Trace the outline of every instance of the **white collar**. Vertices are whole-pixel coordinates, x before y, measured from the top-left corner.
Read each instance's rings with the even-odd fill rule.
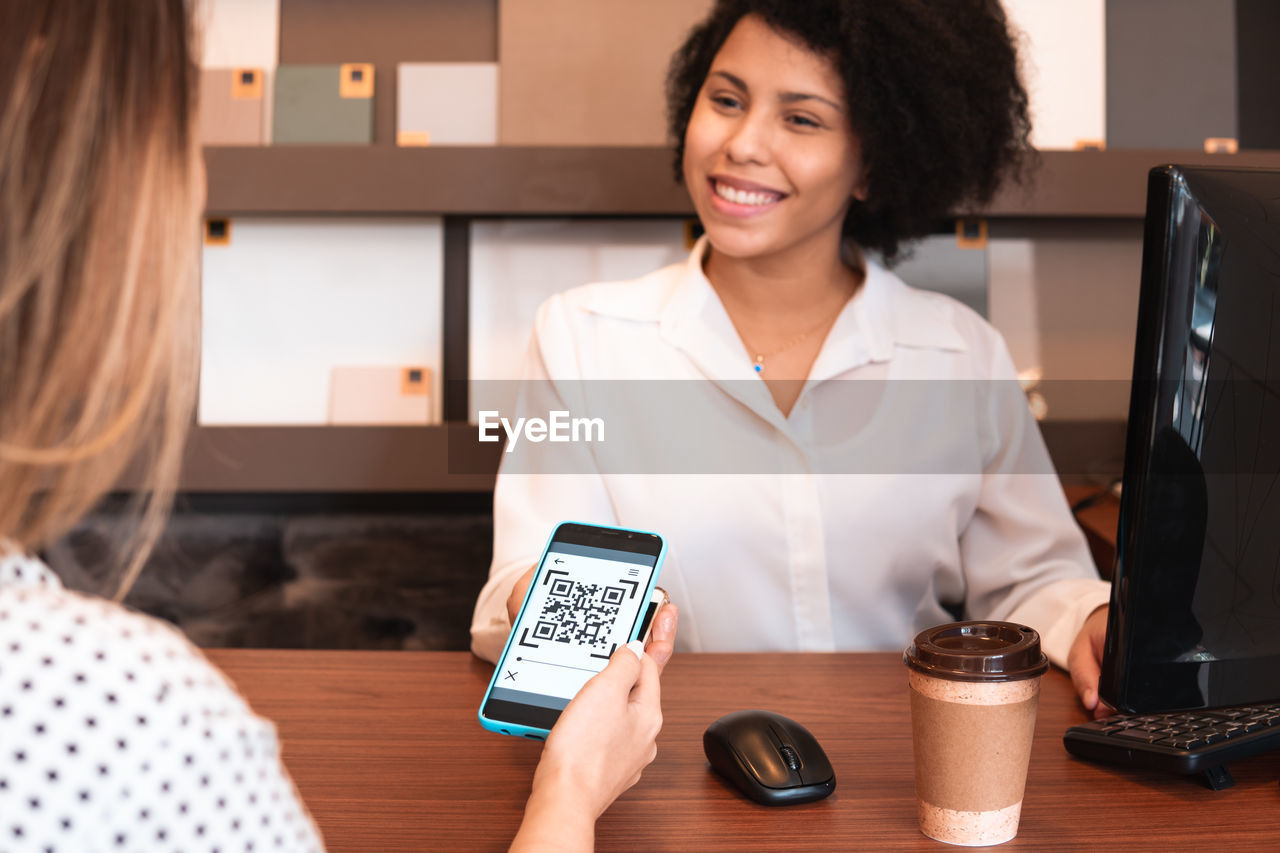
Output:
[[[697,372],[785,433],[788,424],[754,369],[742,341],[701,266],[709,243],[703,236],[683,264],[675,264],[637,280],[592,286],[582,291],[580,307],[593,314],[629,322],[657,324],[661,339],[687,357]],[[840,377],[868,364],[890,362],[899,348],[930,349],[963,352],[968,347],[954,325],[955,303],[943,296],[910,288],[891,272],[869,261],[864,284],[840,312],[812,368],[805,388]]]
[[[810,374],[814,382],[835,376],[868,363],[891,361],[896,347],[964,352],[968,346],[956,329],[950,315],[954,308],[946,298],[909,287],[897,275],[868,259],[865,283],[840,313]],[[683,264],[673,265],[637,281],[599,287],[583,299],[583,309],[605,317],[661,324],[663,337],[699,361],[721,365],[723,356],[747,370],[750,364],[741,361],[741,345],[727,314],[703,270],[702,263],[708,245],[706,236],[700,238]],[[714,347],[707,351],[710,338],[722,344]]]

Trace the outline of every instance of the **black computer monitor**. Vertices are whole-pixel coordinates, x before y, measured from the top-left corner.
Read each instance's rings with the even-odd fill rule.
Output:
[[[1280,701],[1280,170],[1166,166],[1149,174],[1139,313],[1116,559],[1100,689],[1102,698],[1121,711],[1141,713]]]

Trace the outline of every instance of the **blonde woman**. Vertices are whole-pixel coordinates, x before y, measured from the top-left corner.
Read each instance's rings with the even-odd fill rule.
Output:
[[[137,575],[167,515],[196,388],[198,326],[195,260],[204,178],[192,119],[198,73],[191,54],[190,11],[182,0],[0,0],[0,850],[321,850],[322,840],[281,763],[273,725],[255,716],[230,683],[175,630],[104,600],[69,593],[31,553],[67,531],[109,488],[127,465],[137,464],[149,486],[136,509],[137,531],[112,585],[118,602]],[[625,649],[567,710],[547,743],[517,847],[590,848],[594,820],[652,759],[660,718],[657,662],[670,654],[670,642],[647,655]]]

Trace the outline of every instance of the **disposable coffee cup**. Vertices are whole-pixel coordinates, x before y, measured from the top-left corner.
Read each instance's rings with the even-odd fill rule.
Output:
[[[928,837],[954,845],[985,846],[1007,842],[1017,834],[1034,729],[1041,677],[1048,667],[1036,630],[1008,622],[959,622],[935,627],[921,632],[903,654],[909,673],[918,818],[921,831]]]

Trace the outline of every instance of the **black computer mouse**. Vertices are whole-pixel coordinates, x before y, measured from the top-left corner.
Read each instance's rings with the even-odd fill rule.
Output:
[[[834,791],[836,782],[830,761],[814,737],[800,724],[780,714],[762,710],[746,710],[729,714],[713,722],[704,733],[704,750],[712,768],[752,799],[764,805],[786,805],[808,802],[824,798]]]

